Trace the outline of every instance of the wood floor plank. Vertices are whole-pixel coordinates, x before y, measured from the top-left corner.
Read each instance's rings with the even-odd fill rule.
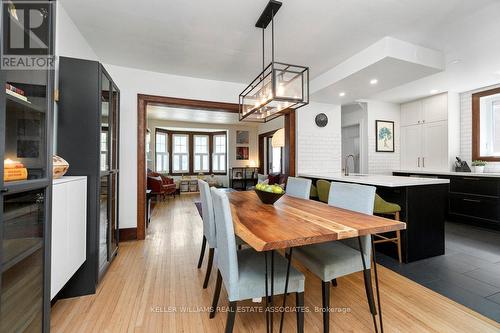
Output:
[[[208,289],[203,290],[202,286],[206,265],[206,257],[200,270],[196,268],[202,237],[202,224],[193,202],[199,198],[194,195],[183,195],[174,199],[170,198],[155,207],[146,240],[120,243],[119,253],[99,287],[95,295],[86,296],[58,301],[52,308],[51,332],[221,332],[224,328],[227,313],[219,313],[211,321],[205,311],[210,306],[215,285],[216,271],[214,267]],[[473,311],[403,277],[379,265],[379,273],[385,332],[499,332],[500,325]],[[363,279],[361,273],[338,279],[338,288],[331,288],[331,306],[341,310],[331,315],[331,330],[337,332],[372,332],[373,328],[364,290]],[[322,332],[322,314],[315,311],[315,307],[321,308],[321,285],[319,280],[306,271],[305,304],[309,311],[305,315],[305,332]],[[265,332],[265,314],[258,312],[237,313],[234,332]],[[295,314],[289,313],[285,319],[285,332],[295,332]],[[262,304],[248,300],[238,304],[256,311],[264,309]],[[227,295],[223,287],[219,305],[228,306]],[[291,296],[287,305],[293,306],[295,298]],[[279,316],[274,316],[276,326]],[[293,262],[300,269],[300,264]]]

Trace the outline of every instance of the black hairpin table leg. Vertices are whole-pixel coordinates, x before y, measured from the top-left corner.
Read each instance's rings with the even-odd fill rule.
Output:
[[[375,279],[376,293],[377,297],[378,309],[380,325],[380,329],[381,333],[385,332],[384,331],[383,326],[382,312],[381,307],[381,302],[379,289],[378,276],[377,270],[376,253],[374,243],[374,237],[372,234],[371,236],[372,253],[373,259],[373,267]]]
[[[371,283],[371,276],[370,269],[367,269],[367,264],[365,260],[364,251],[361,238],[362,237],[358,236],[359,251],[360,251],[363,267],[363,274],[366,293],[372,317],[375,330],[376,333],[378,332],[378,326],[376,318],[376,312],[372,286]]]
[[[281,314],[280,324],[280,328],[279,332],[282,333],[284,318],[285,312],[284,310],[286,306],[286,299],[288,290],[289,278],[291,264],[292,258],[292,252],[293,248],[290,248],[288,254],[287,259],[288,257],[288,262],[286,275],[285,286],[283,297],[283,310]]]

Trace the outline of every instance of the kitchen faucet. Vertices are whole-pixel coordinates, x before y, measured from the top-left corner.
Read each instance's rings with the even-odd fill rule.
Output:
[[[353,163],[354,165],[354,157],[355,159],[354,155],[350,154],[345,157],[345,163],[344,176],[349,176],[349,167],[348,165],[349,157],[352,157]]]

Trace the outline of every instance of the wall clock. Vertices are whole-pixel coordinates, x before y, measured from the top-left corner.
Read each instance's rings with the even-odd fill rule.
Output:
[[[326,114],[322,113],[321,113],[315,116],[315,122],[318,127],[324,127],[326,126],[328,122],[328,118]]]

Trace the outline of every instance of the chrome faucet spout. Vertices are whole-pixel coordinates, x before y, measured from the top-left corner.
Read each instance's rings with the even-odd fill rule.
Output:
[[[355,159],[354,155],[350,154],[345,157],[345,163],[344,174],[345,176],[349,176],[349,164],[348,166],[349,158],[351,157],[353,161],[353,165],[354,163],[354,157]]]

